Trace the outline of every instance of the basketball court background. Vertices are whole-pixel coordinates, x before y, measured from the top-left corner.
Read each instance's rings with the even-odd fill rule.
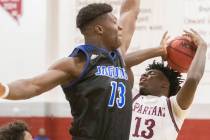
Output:
[[[119,7],[122,0],[0,0],[0,81],[9,82],[16,79],[27,78],[45,71],[49,65],[57,59],[68,55],[76,45],[82,43],[83,38],[79,32],[75,27],[75,18],[78,10],[83,6],[92,2],[107,2],[113,6],[115,15],[118,16],[119,12]],[[198,31],[210,45],[210,0],[141,0],[141,10],[133,39],[129,51],[133,51],[140,49],[158,46],[163,33],[167,30],[172,38],[181,34],[183,29],[187,29],[192,28]],[[53,140],[69,140],[68,131],[71,116],[69,106],[60,88],[60,86],[40,96],[24,101],[10,101],[0,100],[0,125],[6,122],[16,119],[23,119],[28,122],[32,130],[32,134],[35,135],[40,127],[45,127],[49,136]],[[209,140],[210,138],[210,74],[210,52],[208,52],[207,57],[206,70],[200,85],[197,90],[193,105],[180,133],[179,140]],[[153,60],[149,60],[134,68],[136,87],[137,88],[139,76],[143,71],[145,66]],[[7,3],[7,7],[18,9],[15,3],[21,1],[21,11],[11,12],[5,9],[2,3]]]

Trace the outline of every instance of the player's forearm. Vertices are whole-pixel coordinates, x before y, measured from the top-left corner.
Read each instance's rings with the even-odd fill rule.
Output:
[[[38,95],[42,92],[40,88],[34,84],[28,79],[21,79],[23,80],[19,80],[9,83],[8,85],[9,89],[9,93],[7,97],[4,99],[14,100],[18,100],[31,98]]]
[[[187,77],[183,86],[179,92],[178,93],[177,97],[177,101],[181,108],[184,109],[188,109],[192,103],[194,98],[195,93],[198,85],[203,75],[206,61],[206,56],[207,46],[206,44],[202,44],[202,46],[198,46],[198,48],[195,55],[191,65],[188,72]]]
[[[123,0],[123,2],[120,10],[120,14],[121,14],[128,11],[135,12],[139,12],[139,10],[140,0]]]
[[[165,50],[163,48],[159,47],[157,48],[150,48],[142,50],[139,50],[135,52],[130,53],[125,56],[125,63],[127,67],[131,67],[139,64],[146,60],[151,58],[160,56],[164,55]]]
[[[195,55],[190,67],[187,75],[187,79],[185,80],[189,79],[193,79],[197,81],[198,82],[199,82],[203,75],[205,67],[206,59],[207,45],[208,44],[204,43],[199,46],[198,47]]]
[[[121,8],[120,13],[119,25],[123,28],[122,31],[122,39],[121,46],[120,48],[123,55],[123,57],[130,45],[131,39],[135,30],[136,21],[139,13],[140,0],[125,0],[122,4]]]

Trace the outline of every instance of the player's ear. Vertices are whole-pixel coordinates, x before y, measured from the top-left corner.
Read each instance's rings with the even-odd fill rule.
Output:
[[[102,26],[97,24],[97,25],[94,26],[94,30],[96,33],[101,35],[102,33],[103,35],[104,30]]]

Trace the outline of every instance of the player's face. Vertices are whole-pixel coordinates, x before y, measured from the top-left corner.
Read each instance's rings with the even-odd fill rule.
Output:
[[[108,13],[105,18],[105,19],[103,23],[104,32],[103,33],[103,40],[108,48],[108,49],[113,50],[117,49],[121,44],[122,34],[122,27],[118,25],[117,19],[113,14],[109,13]]]
[[[27,131],[23,132],[25,133],[24,138],[24,140],[33,140],[32,135]]]
[[[150,70],[141,75],[141,77],[139,83],[140,89],[140,93],[144,95],[149,95],[160,96],[164,94],[162,93],[166,93],[162,91],[166,89],[168,94],[169,83],[167,79],[163,73],[161,71],[157,70]]]

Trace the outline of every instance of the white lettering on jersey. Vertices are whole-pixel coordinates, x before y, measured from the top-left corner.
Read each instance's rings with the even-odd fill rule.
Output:
[[[139,96],[138,98],[134,98],[137,100],[134,100],[132,108],[132,119],[130,132],[130,136],[129,140],[148,140],[146,139],[155,140],[176,140],[177,134],[178,134],[173,122],[171,116],[172,115],[167,102],[168,98],[164,97],[165,96],[160,97],[152,96]]]

